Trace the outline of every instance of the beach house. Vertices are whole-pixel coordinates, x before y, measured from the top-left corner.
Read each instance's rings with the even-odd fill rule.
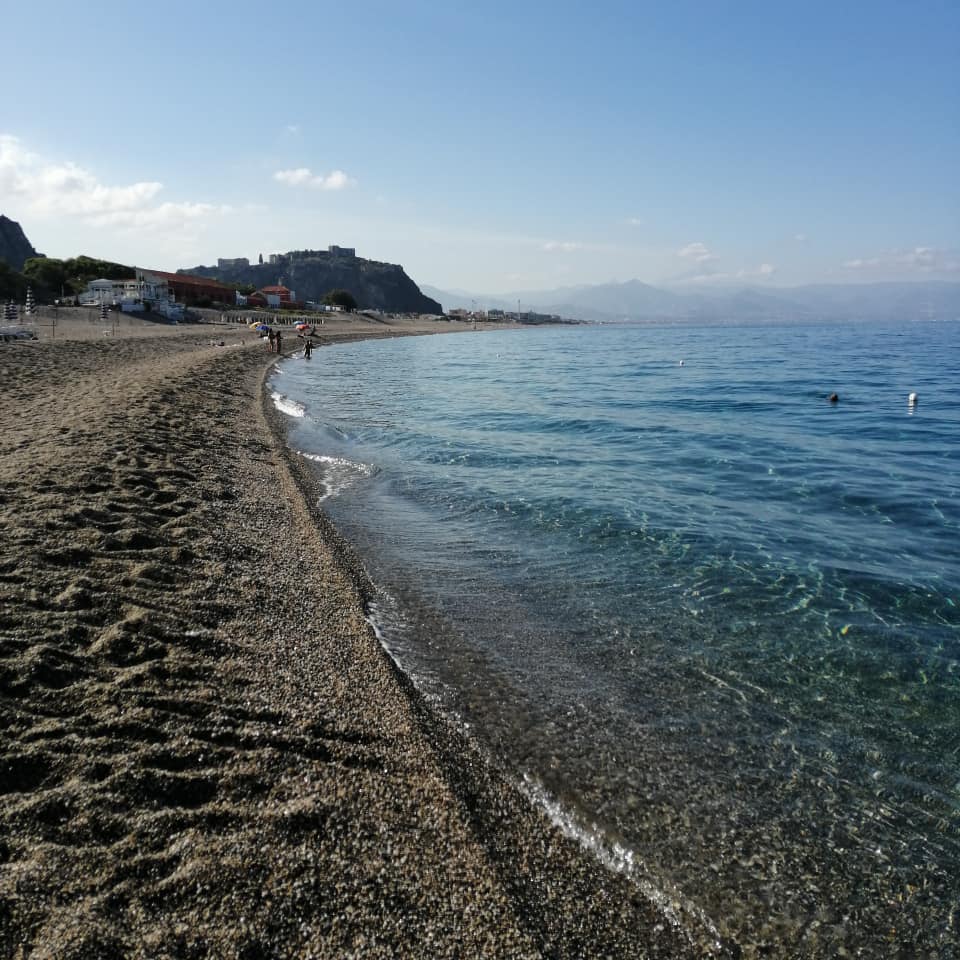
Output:
[[[164,301],[170,297],[166,282],[138,277],[134,279],[97,279],[89,282],[86,290],[78,297],[81,305],[97,305],[118,306],[122,308],[126,305],[139,304],[149,301]]]
[[[264,299],[266,306],[277,308],[296,303],[295,292],[282,285],[270,285],[262,288],[256,292]]]

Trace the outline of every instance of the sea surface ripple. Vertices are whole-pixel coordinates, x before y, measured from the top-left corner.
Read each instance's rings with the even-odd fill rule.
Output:
[[[580,823],[585,844],[619,850],[644,888],[675,891],[749,955],[960,955],[960,492],[960,323],[573,327],[350,343],[284,362],[273,385],[294,411],[289,443],[313,462],[328,488],[323,507],[357,547],[381,591],[373,611],[384,643],[403,668],[463,721],[545,809],[563,809],[564,824]]]

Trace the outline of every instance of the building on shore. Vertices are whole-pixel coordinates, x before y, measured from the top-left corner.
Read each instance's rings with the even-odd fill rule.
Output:
[[[118,280],[105,278],[89,281],[86,291],[79,296],[80,305],[117,307],[125,312],[155,311],[168,318],[175,319],[182,316],[184,307],[208,301],[234,304],[236,297],[236,291],[215,281],[200,277],[157,271],[137,269],[135,278]]]
[[[145,279],[138,276],[136,279],[125,279],[119,280],[102,278],[89,282],[86,290],[78,298],[81,305],[121,305],[125,303],[166,300],[170,297],[166,282]]]
[[[266,299],[269,306],[280,306],[294,303],[296,300],[295,292],[282,285],[273,285],[263,287],[259,291]]]
[[[234,287],[229,287],[209,278],[190,275],[149,270],[137,270],[138,278],[154,283],[165,282],[169,293],[168,299],[190,306],[206,301],[231,304],[235,303],[236,293]]]

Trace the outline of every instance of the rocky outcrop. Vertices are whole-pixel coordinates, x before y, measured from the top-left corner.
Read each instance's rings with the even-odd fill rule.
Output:
[[[177,272],[212,278],[226,283],[251,284],[257,288],[281,284],[293,290],[298,300],[319,302],[331,291],[341,289],[349,291],[355,298],[360,308],[381,310],[398,313],[442,314],[442,307],[438,302],[424,295],[400,265],[368,260],[363,258],[326,251],[305,250],[272,256],[270,263],[226,266],[199,266]]]
[[[40,255],[32,246],[25,235],[20,224],[0,214],[0,260],[4,261],[14,270],[18,272],[22,270],[26,260]]]

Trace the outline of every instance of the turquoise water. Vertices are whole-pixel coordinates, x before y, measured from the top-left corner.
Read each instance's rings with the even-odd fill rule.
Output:
[[[875,956],[960,954],[960,323],[908,323],[883,326],[588,327],[490,332],[345,344],[284,362],[274,381],[280,407],[291,414],[290,445],[313,462],[327,486],[324,508],[358,549],[380,590],[371,615],[397,663],[476,735],[534,799],[644,888],[685,903],[704,944],[722,933],[756,956]]]

